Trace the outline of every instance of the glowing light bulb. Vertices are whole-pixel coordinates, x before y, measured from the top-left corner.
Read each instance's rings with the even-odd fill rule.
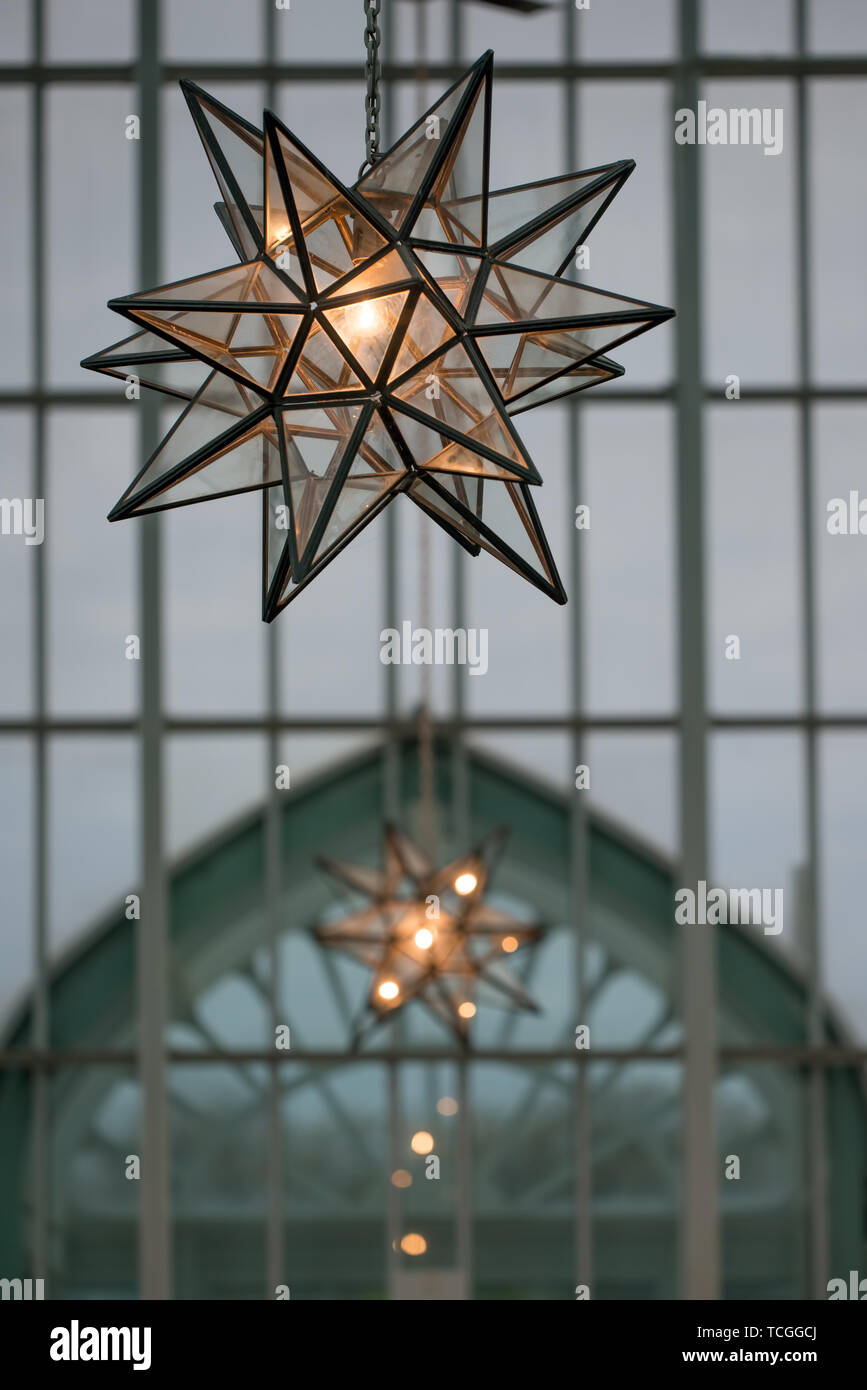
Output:
[[[405,1254],[413,1256],[418,1256],[423,1254],[427,1248],[427,1243],[425,1238],[419,1233],[412,1232],[404,1235],[400,1241],[401,1249]]]
[[[465,1019],[470,1019],[474,1017],[476,1013],[476,1006],[472,1002],[466,1001],[459,1005],[458,1012],[460,1016]]]
[[[471,872],[464,872],[457,877],[454,884],[454,887],[457,893],[463,896],[470,894],[476,888],[478,881],[477,877]]]
[[[371,301],[364,301],[357,307],[356,316],[356,324],[359,332],[366,333],[370,333],[376,326],[378,317],[376,309],[374,305]]]
[[[410,1146],[413,1152],[420,1155],[424,1155],[430,1153],[434,1146],[434,1140],[432,1135],[427,1131],[418,1131],[412,1135]]]
[[[388,980],[379,985],[378,994],[385,1000],[392,1000],[396,998],[399,993],[399,987],[396,982]]]
[[[518,940],[513,936],[509,935],[509,936],[504,937],[501,943],[502,950],[507,953],[511,953],[518,949]]]
[[[416,945],[421,949],[426,950],[430,948],[434,939],[433,934],[428,928],[420,928],[415,934],[414,940]]]
[[[291,224],[287,224],[273,227],[272,248],[272,254],[276,256],[279,252],[287,250],[292,239],[292,233]]]

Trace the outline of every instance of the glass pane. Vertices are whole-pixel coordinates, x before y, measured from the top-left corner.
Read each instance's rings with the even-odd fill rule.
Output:
[[[590,1066],[590,1111],[592,1119],[594,1279],[590,1294],[593,1299],[671,1300],[677,1296],[679,1263],[678,1214],[682,1189],[682,1068],[679,1062],[600,1063]],[[636,1239],[639,1212],[654,1211],[653,1221],[640,1240]]]
[[[32,21],[30,8],[24,4],[8,3],[0,7],[0,48],[7,63],[25,62],[30,57],[31,51]]]
[[[423,546],[428,545],[429,625],[432,629],[454,627],[456,622],[452,587],[457,543],[420,509],[401,498],[394,505],[397,557],[395,606],[393,612],[386,614],[385,622],[396,631],[400,639],[400,647],[391,654],[400,657],[400,664],[392,660],[386,645],[389,635],[383,625],[378,643],[377,659],[383,654],[390,658],[380,666],[386,680],[394,679],[400,707],[405,713],[416,712],[420,703],[423,677],[429,681],[434,708],[442,709],[452,708],[452,689],[456,681],[465,679],[468,670],[455,665],[437,664],[425,666],[411,664],[411,639],[408,655],[404,638],[405,624],[409,621],[411,633],[422,624]],[[425,542],[421,540],[423,528],[427,537]]]
[[[263,739],[254,735],[216,735],[173,736],[168,742],[166,760],[166,842],[168,852],[174,857],[190,851],[226,825],[259,805],[262,795],[263,769],[266,765]]]
[[[712,706],[722,711],[788,711],[799,708],[803,700],[802,669],[800,526],[797,421],[795,411],[788,406],[768,407],[731,401],[710,408],[707,413],[707,513],[708,599],[707,666]]]
[[[108,524],[106,517],[119,485],[135,471],[136,407],[131,402],[125,408],[95,411],[53,410],[48,417],[48,446],[46,543],[48,564],[49,702],[54,712],[86,714],[130,712],[136,703],[141,660],[146,658],[130,639],[142,637],[134,585],[139,537],[134,523]]]
[[[4,653],[3,679],[0,683],[0,713],[5,715],[22,714],[30,707],[34,697],[33,686],[34,661],[33,646],[34,598],[40,534],[45,526],[45,511],[43,507],[41,527],[37,499],[33,499],[32,444],[32,422],[28,412],[8,410],[0,411],[0,451],[4,460],[4,511],[0,519],[0,589],[9,599],[0,609],[0,646]]]
[[[583,488],[579,505],[589,508],[590,528],[574,529],[573,544],[585,546],[585,697],[588,708],[606,713],[668,711],[675,705],[675,571],[674,503],[671,455],[671,417],[667,407],[633,406],[616,412],[601,405],[585,412],[582,428]]]
[[[461,31],[462,51],[466,62],[472,62],[489,47],[495,50],[497,60],[539,61],[559,59],[562,53],[563,31],[563,9],[565,1],[525,12],[517,13],[503,7],[501,13],[492,15],[489,5],[478,0],[468,0],[463,7]]]
[[[472,1163],[475,1204],[473,1227],[475,1299],[569,1299],[574,1297],[574,1213],[575,1171],[572,1069],[569,1065],[525,1068],[493,1063],[477,1064],[471,1070],[473,1152]]]
[[[837,711],[862,710],[867,704],[867,660],[862,644],[853,640],[864,610],[865,576],[863,553],[867,523],[862,498],[867,500],[867,473],[859,443],[867,426],[867,407],[854,403],[817,406],[814,410],[814,432],[817,461],[815,473],[814,532],[817,557],[817,642],[819,661],[819,697],[822,708]]]
[[[33,971],[34,859],[35,761],[31,739],[4,736],[0,741],[3,775],[0,779],[0,880],[3,884],[3,912],[5,924],[0,975],[0,1017],[3,1021],[0,1046],[8,1045],[14,1040],[17,1045],[30,1045],[31,1037],[20,1032],[20,1019],[15,1019],[16,1028],[12,1037],[10,1008],[25,986],[31,982]]]
[[[104,60],[125,60],[132,57],[134,48],[133,0],[49,0],[47,19],[47,56],[50,61],[68,62],[75,61],[92,63]],[[169,5],[164,8],[170,14],[178,7]]]
[[[481,730],[472,732],[469,745],[491,759],[497,772],[506,777],[513,773],[519,776],[535,775],[549,797],[558,797],[565,792],[570,793],[574,783],[571,739],[566,733],[510,731],[505,742],[502,733]],[[547,850],[552,853],[562,848],[559,842],[547,846]],[[497,823],[504,818],[506,808],[504,804]],[[563,891],[563,883],[558,882],[558,891]]]
[[[662,305],[670,305],[673,299],[671,245],[673,234],[670,189],[672,148],[670,96],[667,84],[661,82],[590,81],[579,84],[576,133],[579,165],[588,168],[610,160],[635,159],[636,167],[588,237],[589,264],[573,276],[595,287],[640,298]],[[626,369],[625,387],[666,382],[671,374],[674,327],[668,323],[624,347],[616,356]],[[578,15],[579,27],[593,11]],[[617,390],[617,383],[604,388],[606,394]]]
[[[859,234],[867,216],[867,175],[859,155],[858,133],[867,121],[867,82],[860,80],[813,81],[809,94],[812,121],[810,183],[811,284],[815,339],[811,345],[813,374],[819,383],[863,385],[867,369],[867,354],[862,327],[867,309],[867,293],[862,272],[863,237]],[[832,205],[835,210],[833,217],[826,214]]]
[[[170,1020],[168,1034],[173,1045],[198,1051],[203,1049],[262,1048],[270,1036],[266,938],[263,818],[263,800],[277,782],[266,763],[264,740],[255,736],[213,738],[195,736],[171,740],[167,769],[168,805],[167,833],[171,858]],[[202,951],[205,938],[222,943],[217,954]],[[229,883],[225,866],[231,865]]]
[[[285,1276],[293,1300],[346,1300],[380,1298],[385,1294],[386,1229],[385,1224],[387,1181],[390,1170],[386,1076],[380,1066],[353,1064],[338,1069],[303,1065],[281,1068],[282,1083],[281,1118],[283,1139],[284,1241]],[[420,1188],[434,1200],[441,1183],[421,1181]]]
[[[133,223],[139,142],[125,138],[125,118],[136,111],[133,87],[103,86],[88,88],[52,85],[46,91],[47,174],[46,239],[48,374],[53,385],[82,388],[88,384],[79,365],[81,358],[117,340],[119,319],[105,307],[108,300],[135,288]]]
[[[32,1168],[32,1134],[36,1085],[31,1071],[11,1068],[0,1073],[0,1118],[4,1140],[0,1155],[4,1185],[9,1197],[0,1211],[0,1258],[4,1267],[14,1272],[12,1277],[43,1278],[48,1272],[33,1268],[33,1217],[34,1197],[30,1175]]]
[[[0,383],[3,387],[22,386],[30,382],[32,377],[32,291],[30,283],[33,274],[31,201],[32,197],[32,145],[31,132],[32,108],[30,92],[24,87],[4,86],[0,93],[0,128],[16,135],[0,142],[0,184],[7,192],[3,221],[0,262],[0,285],[4,306],[4,330],[0,352]],[[0,42],[0,50],[6,55],[5,45]],[[26,13],[26,6],[20,6],[20,13]]]
[[[198,62],[213,58],[237,60],[261,58],[263,41],[263,7],[258,5],[237,5],[231,0],[185,0],[180,4],[170,3],[163,6],[163,43],[166,56],[173,59],[193,59]],[[290,16],[277,11],[277,25],[290,22]],[[293,10],[303,8],[297,1]]]
[[[175,713],[213,715],[222,712],[254,713],[262,710],[264,698],[264,646],[266,629],[261,621],[261,494],[254,494],[222,499],[205,506],[184,507],[169,513],[164,521],[163,617],[167,650],[165,669],[167,706]],[[142,523],[132,520],[118,525],[136,528]]]
[[[587,735],[584,752],[589,779],[589,805],[659,852],[672,857],[677,854],[680,841],[677,741],[672,733],[610,733],[600,732]],[[573,793],[576,798],[583,794],[577,787]]]
[[[867,49],[867,11],[852,0],[809,0],[809,36],[810,46],[814,51],[845,55]]]
[[[581,56],[589,60],[604,60],[623,61],[627,59],[649,60],[669,57],[674,52],[676,7],[672,0],[657,0],[651,7],[642,0],[609,0],[605,5],[592,4],[576,13],[577,39]]]
[[[726,901],[708,899],[706,914],[709,924],[684,927],[690,930],[714,930],[714,906],[720,909],[716,932],[721,952],[744,957],[743,976],[756,975],[764,958],[775,965],[776,975],[783,981],[794,961],[804,969],[808,960],[809,926],[805,913],[804,877],[806,860],[804,744],[799,733],[724,732],[713,735],[710,748],[710,824],[712,880],[706,890],[721,889]],[[748,1025],[758,1041],[774,1038],[771,1007],[763,1013],[759,1003]],[[720,1020],[722,1029],[744,1027],[752,1004],[744,988],[743,1019],[728,1021],[724,1013]],[[700,915],[704,894],[699,885],[684,885],[696,893],[696,921]],[[742,944],[739,951],[728,938]]]
[[[380,711],[385,669],[380,661],[384,595],[383,518],[374,518],[297,598],[286,614],[288,621],[279,620],[281,700],[284,708],[296,713],[331,715],[356,713],[368,714]],[[405,510],[399,499],[388,505],[394,509]],[[346,680],[346,671],[352,671],[351,683]]]
[[[765,0],[759,7],[750,0],[731,0],[722,8],[712,0],[702,0],[702,47],[706,52],[743,53],[755,58],[758,54],[790,52],[794,41],[794,30],[791,0]]]
[[[820,803],[821,811],[823,942],[824,962],[830,1000],[835,1012],[832,1027],[843,1036],[834,1040],[864,1045],[867,1040],[867,961],[864,954],[861,903],[864,834],[867,827],[864,792],[867,769],[867,737],[862,731],[824,733],[820,747]]]
[[[478,662],[476,676],[468,666],[456,676],[471,714],[564,713],[570,706],[569,661],[572,608],[554,603],[489,554],[460,557],[466,588],[466,626],[486,635],[487,659],[485,671]],[[570,588],[571,547],[579,538],[569,526],[569,496],[567,422],[565,412],[554,407],[519,418],[518,427],[530,457],[537,459],[545,476],[544,485],[532,491],[546,538],[566,588]],[[491,493],[504,487],[499,483],[485,484],[482,509],[485,516]],[[495,514],[490,523],[496,532],[498,518]]]
[[[809,1214],[811,1202],[807,1161],[806,1130],[808,1119],[804,1073],[776,1063],[746,1063],[724,1068],[718,1080],[715,1095],[718,1152],[720,1168],[719,1192],[723,1257],[723,1298],[734,1300],[780,1300],[809,1298]]]
[[[495,190],[541,178],[561,176],[572,171],[566,168],[564,140],[564,95],[562,85],[551,81],[534,82],[497,79],[495,63],[492,97],[490,188]],[[533,111],[533,121],[527,119],[527,111]]]
[[[794,89],[789,82],[709,81],[702,94],[707,103],[708,135],[722,131],[729,143],[709,143],[700,150],[703,188],[703,251],[707,293],[704,327],[704,368],[707,381],[721,390],[730,374],[738,375],[745,393],[751,384],[791,383],[796,373],[797,349],[795,235],[795,199],[796,141]],[[747,144],[745,113],[750,114]]]
[[[105,931],[103,918],[117,924],[116,933],[131,929],[123,914],[126,895],[138,892],[139,852],[138,746],[133,738],[88,736],[57,736],[52,740],[49,756],[49,861],[51,873],[49,900],[51,947],[53,955],[86,938],[97,920]],[[51,1021],[54,1031],[65,1028],[64,1014]]]
[[[266,1243],[268,1078],[266,1067],[226,1063],[171,1066],[169,1074],[171,1145],[171,1204],[173,1223],[173,1290],[175,1299],[218,1300],[261,1299],[265,1292]],[[221,1235],[213,1245],[204,1235],[218,1214]]]
[[[61,1299],[132,1299],[137,1298],[140,1182],[134,1175],[134,1159],[142,1160],[141,1089],[134,1068],[117,1066],[62,1068],[52,1076],[50,1101],[52,1193],[46,1195],[50,1203],[52,1231],[57,1236],[57,1250],[52,1263],[51,1297]]]
[[[329,0],[327,24],[323,19],[323,8],[314,0],[292,0],[291,4],[277,10],[275,23],[278,52],[282,60],[294,63],[334,63],[358,60],[363,40],[364,16],[360,16],[356,0]],[[392,42],[397,46],[399,42],[396,31],[404,7],[392,5],[390,13],[382,17],[393,32]],[[436,16],[431,16],[431,33],[436,28]],[[434,5],[427,7],[435,10],[442,0],[435,0]],[[334,91],[333,85],[328,83],[330,92]]]
[[[867,1181],[867,1147],[865,1143],[863,1073],[856,1069],[830,1069],[827,1074],[828,1142],[830,1161],[831,1247],[829,1271],[832,1278],[843,1279],[848,1293],[851,1287],[850,1270],[863,1270],[865,1266],[865,1233],[857,1214],[863,1211],[863,1195]]]

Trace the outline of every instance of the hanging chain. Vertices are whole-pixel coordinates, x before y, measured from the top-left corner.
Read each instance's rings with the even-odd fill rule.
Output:
[[[359,171],[360,179],[367,167],[371,167],[379,160],[380,132],[380,70],[379,57],[380,37],[378,21],[382,0],[364,0],[366,61],[365,136],[366,159]]]

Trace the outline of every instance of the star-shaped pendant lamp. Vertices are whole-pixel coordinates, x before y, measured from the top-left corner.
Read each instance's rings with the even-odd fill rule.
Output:
[[[186,403],[172,429],[109,515],[114,520],[254,489],[263,490],[263,617],[270,622],[397,494],[405,494],[473,555],[485,549],[560,603],[567,600],[531,496],[541,479],[512,422],[519,412],[623,374],[603,353],[670,317],[673,311],[565,280],[573,255],[635,166],[630,160],[492,193],[488,188],[492,62],[490,51],[459,80],[402,139],[350,188],[345,186],[267,110],[261,132],[191,82],[181,84],[222,194],[217,210],[241,263],[113,301],[110,306],[137,325],[137,333],[83,361],[85,367],[151,386]]]
[[[502,965],[516,950],[540,939],[541,927],[516,918],[487,902],[484,895],[507,832],[495,831],[478,848],[440,869],[404,833],[389,825],[385,830],[384,866],[381,870],[320,858],[318,862],[340,884],[368,901],[362,909],[314,929],[314,936],[323,946],[343,952],[370,968],[371,974],[366,1003],[354,1027],[353,1042],[355,1046],[370,1028],[395,1016],[413,1000],[420,1000],[466,1045],[479,1002],[500,1003],[508,1008],[537,1011],[537,1006],[519,981]]]

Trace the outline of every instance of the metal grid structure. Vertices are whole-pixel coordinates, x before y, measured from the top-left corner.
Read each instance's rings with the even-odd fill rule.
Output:
[[[572,713],[564,717],[470,716],[456,681],[452,713],[438,723],[438,734],[452,741],[458,785],[457,825],[467,820],[460,794],[461,744],[474,731],[562,730],[572,736],[575,763],[580,763],[587,734],[603,730],[670,730],[679,737],[683,882],[708,876],[708,737],[713,730],[801,730],[806,741],[810,971],[809,1046],[798,1048],[720,1048],[715,1013],[715,948],[710,934],[684,934],[681,961],[685,1044],[673,1052],[683,1060],[684,1168],[681,1296],[718,1298],[721,1274],[713,1084],[720,1060],[764,1057],[805,1068],[810,1080],[813,1295],[824,1298],[828,1253],[825,1085],[827,1068],[867,1063],[867,1048],[828,1048],[823,1034],[817,738],[828,729],[867,729],[867,713],[821,714],[816,697],[814,542],[810,523],[814,456],[811,407],[824,400],[867,400],[867,389],[814,386],[811,344],[807,83],[812,77],[867,77],[867,56],[826,57],[806,51],[807,0],[794,0],[798,45],[792,57],[720,57],[700,51],[696,0],[678,0],[678,51],[673,61],[582,61],[579,50],[580,18],[564,5],[562,57],[556,62],[500,62],[497,83],[541,78],[564,86],[569,169],[582,167],[574,136],[576,91],[581,80],[659,79],[669,84],[671,110],[696,105],[702,81],[716,77],[794,78],[799,131],[797,173],[798,383],[790,387],[754,387],[752,401],[791,402],[799,411],[804,710],[796,715],[710,713],[702,660],[681,660],[679,714],[595,717],[582,712],[582,566],[579,546],[571,555]],[[35,751],[35,841],[32,1048],[0,1054],[0,1066],[29,1069],[33,1082],[33,1268],[48,1269],[49,1077],[60,1065],[109,1063],[113,1058],[60,1053],[50,1046],[47,745],[56,734],[135,734],[140,746],[141,892],[149,907],[139,935],[139,1025],[137,1053],[143,1098],[139,1293],[146,1299],[172,1296],[167,1069],[172,1060],[207,1062],[213,1054],[168,1052],[165,1041],[168,1007],[163,742],[170,734],[259,732],[267,744],[262,786],[270,786],[281,734],[291,731],[371,731],[384,737],[386,764],[394,765],[394,742],[410,728],[400,715],[392,669],[382,717],[293,717],[280,711],[277,629],[268,633],[266,716],[176,717],[166,713],[162,701],[160,590],[162,563],[159,519],[151,516],[141,524],[139,587],[142,641],[152,656],[142,666],[138,714],[133,717],[53,717],[47,703],[48,620],[45,556],[37,554],[33,634],[36,693],[32,717],[0,720],[0,735],[30,735]],[[42,265],[45,251],[46,91],[54,84],[133,83],[148,139],[142,142],[138,172],[138,284],[160,282],[160,93],[183,76],[203,82],[263,80],[271,103],[276,83],[295,80],[359,85],[359,63],[308,66],[275,60],[275,6],[264,0],[264,62],[169,63],[161,57],[159,0],[137,0],[137,57],[133,63],[49,63],[45,57],[45,4],[31,0],[33,61],[0,66],[0,82],[30,85],[33,150],[33,265]],[[670,401],[676,408],[678,611],[680,653],[705,652],[702,408],[724,395],[703,380],[699,152],[694,146],[681,149],[673,167],[676,352],[675,384],[627,390],[578,404],[570,414],[572,500],[582,497],[579,417],[585,409],[628,409],[633,402]],[[562,1053],[576,1065],[576,1280],[591,1284],[593,1261],[586,1063],[600,1054]],[[33,497],[46,495],[46,412],[61,405],[96,411],[111,401],[102,392],[37,387],[0,392],[0,407],[30,409],[35,431]],[[279,1283],[282,1264],[279,1072],[271,1051],[259,1055],[271,1064],[266,1290]],[[575,999],[579,1020],[586,995],[580,946],[581,903],[587,898],[587,812],[575,797],[572,834],[572,883],[576,910]],[[280,872],[277,802],[269,797],[266,882],[270,950],[276,961]],[[48,304],[42,277],[32,280],[32,381],[45,383]],[[462,72],[461,4],[451,0],[451,57],[425,63],[427,79],[444,85]],[[470,1142],[464,1125],[459,1246],[462,1269],[471,1270]],[[392,51],[386,6],[383,76],[386,85],[416,77],[417,63]],[[140,460],[154,451],[160,432],[155,406],[144,398],[139,407]],[[397,565],[394,528],[386,534],[387,608],[394,612]],[[456,625],[463,623],[464,569],[455,555]],[[397,1105],[399,1052],[388,1062],[392,1113]],[[459,1059],[461,1114],[466,1115],[467,1063]]]

